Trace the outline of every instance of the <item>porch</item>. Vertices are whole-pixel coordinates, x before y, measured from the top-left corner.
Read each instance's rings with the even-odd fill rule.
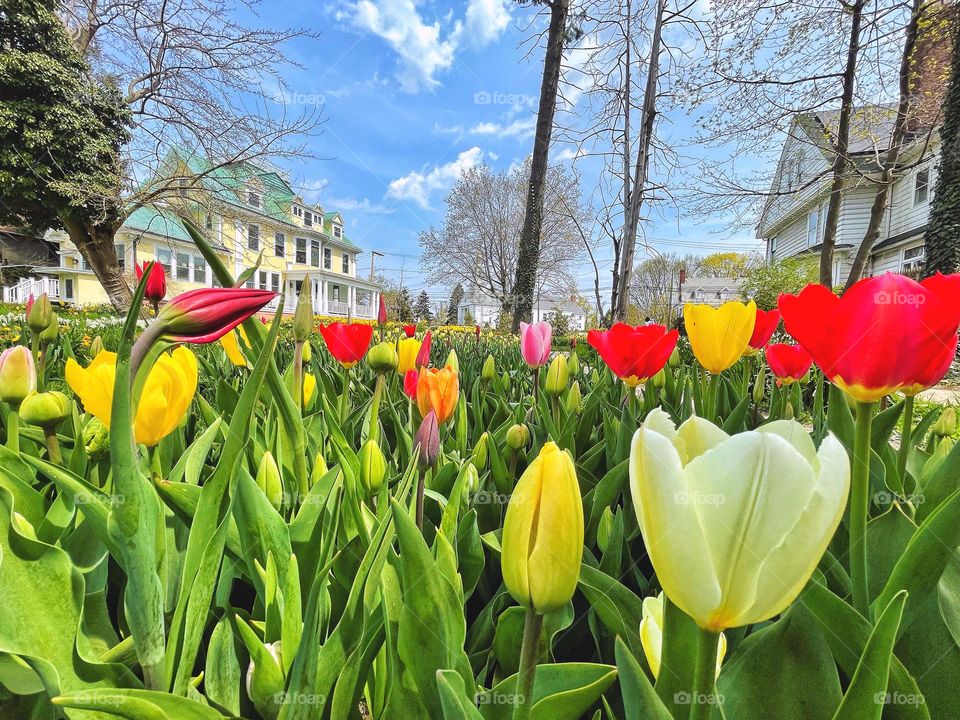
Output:
[[[357,319],[372,319],[376,317],[379,300],[379,289],[377,285],[356,283],[356,278],[338,278],[334,280],[323,278],[310,278],[314,314]],[[285,289],[284,307],[292,312],[296,305],[303,279],[288,278]],[[275,309],[276,301],[270,305]]]
[[[45,292],[51,301],[61,300],[60,293],[60,279],[54,276],[37,278],[27,278],[12,286],[3,288],[3,299],[4,303],[25,304],[31,295],[36,298]]]

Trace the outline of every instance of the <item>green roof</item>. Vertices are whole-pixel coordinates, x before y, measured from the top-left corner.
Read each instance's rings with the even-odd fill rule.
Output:
[[[134,211],[125,221],[122,227],[130,230],[143,231],[186,242],[192,242],[191,238],[180,220],[175,213],[151,206],[143,206]]]

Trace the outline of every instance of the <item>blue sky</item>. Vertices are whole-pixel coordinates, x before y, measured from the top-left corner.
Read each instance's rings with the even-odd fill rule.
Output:
[[[449,289],[428,286],[418,264],[418,231],[443,220],[444,196],[462,169],[484,161],[499,169],[521,161],[531,152],[543,54],[541,49],[530,47],[530,37],[541,26],[534,9],[506,0],[433,1],[427,0],[374,0],[313,2],[289,0],[278,15],[278,3],[261,6],[263,24],[309,26],[321,33],[318,39],[299,39],[288,47],[288,56],[303,68],[285,73],[288,89],[280,99],[289,110],[322,103],[325,122],[322,133],[308,144],[316,158],[288,164],[291,178],[307,199],[342,212],[351,238],[365,249],[385,253],[375,260],[379,269],[413,289],[426,288],[434,300],[443,300]],[[750,248],[751,230],[729,231],[724,222],[680,217],[668,207],[643,228],[658,251],[709,253],[727,244],[732,249]],[[598,163],[589,158],[577,160],[588,195],[597,178]],[[551,149],[551,161],[570,162],[576,148],[556,142]],[[600,247],[602,286],[609,287],[610,249]],[[686,117],[668,118],[671,134],[684,135],[690,124]],[[592,267],[577,268],[582,293],[592,289]],[[369,267],[369,254],[360,259],[361,268]]]

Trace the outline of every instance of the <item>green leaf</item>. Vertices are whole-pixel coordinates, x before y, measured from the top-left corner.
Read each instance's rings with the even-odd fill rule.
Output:
[[[224,716],[211,707],[186,698],[155,691],[131,689],[127,690],[118,689],[110,691],[102,690],[88,690],[58,696],[53,699],[54,704],[62,706],[96,711],[131,720],[223,720]]]
[[[618,676],[616,666],[588,663],[538,664],[532,694],[532,720],[579,720],[610,686]],[[513,674],[487,691],[478,694],[481,713],[486,720],[509,720],[512,716],[516,694],[517,675]]]
[[[467,693],[463,678],[456,672],[452,670],[437,670],[437,680],[444,720],[483,720],[483,716],[474,704],[474,698]]]
[[[639,637],[639,626],[642,619],[642,600],[617,580],[584,563],[581,567],[578,585],[580,590],[588,600],[592,608],[611,635],[621,637],[635,656],[643,652]]]
[[[622,697],[626,720],[673,720],[670,712],[657,695],[654,687],[636,659],[621,638],[617,636],[615,646],[615,653]]]

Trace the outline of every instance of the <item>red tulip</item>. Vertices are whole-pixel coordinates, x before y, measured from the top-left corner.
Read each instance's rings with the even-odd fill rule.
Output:
[[[779,323],[781,315],[778,310],[763,311],[757,307],[756,314],[756,318],[752,335],[748,343],[749,348],[755,351],[762,349],[769,342]]]
[[[912,395],[939,382],[949,368],[957,349],[960,320],[960,275],[934,276],[919,283],[901,275],[888,273],[881,276],[860,280],[840,298],[821,285],[809,285],[798,295],[781,295],[778,303],[787,330],[810,354],[827,378],[859,402],[872,402],[897,391]]]
[[[475,324],[475,336],[477,340],[479,340],[481,336],[481,328],[479,324]]]
[[[33,294],[34,293],[30,293],[26,302],[25,307],[25,313],[28,317],[35,302],[35,298]]]
[[[277,293],[264,290],[242,288],[202,288],[177,295],[161,310],[151,328],[157,328],[152,334],[162,334],[172,341],[201,344],[215,341],[239,325],[276,297]]]
[[[346,368],[351,367],[364,357],[369,347],[373,333],[372,325],[358,323],[350,324],[337,322],[326,325],[321,324],[318,328],[324,339],[328,350],[339,363]]]
[[[167,292],[165,274],[163,266],[157,262],[151,262],[149,265],[149,274],[147,279],[144,297],[151,303],[156,304],[163,300]],[[147,270],[148,263],[145,262],[141,264],[135,264],[135,273],[138,281],[142,279],[144,271]]]
[[[802,346],[778,343],[767,345],[765,352],[767,362],[772,372],[779,384],[790,384],[803,378],[810,369],[812,362],[812,357]]]
[[[402,326],[403,331],[408,338],[415,336],[416,332],[416,325],[410,324],[406,324]]]
[[[427,331],[425,335],[415,362],[415,367],[418,369],[428,366],[430,361],[430,352],[432,339],[431,332]]]
[[[379,296],[378,322],[381,326],[387,322],[387,312],[386,305],[384,299],[382,295]]]
[[[410,399],[414,400],[416,399],[417,385],[419,376],[419,372],[415,369],[410,369],[404,376],[403,388],[405,393]]]
[[[675,329],[668,331],[665,326],[655,324],[633,327],[623,323],[616,323],[608,331],[590,330],[587,335],[588,343],[595,348],[611,371],[628,385],[634,387],[652,377],[662,369],[676,346],[679,332]]]

